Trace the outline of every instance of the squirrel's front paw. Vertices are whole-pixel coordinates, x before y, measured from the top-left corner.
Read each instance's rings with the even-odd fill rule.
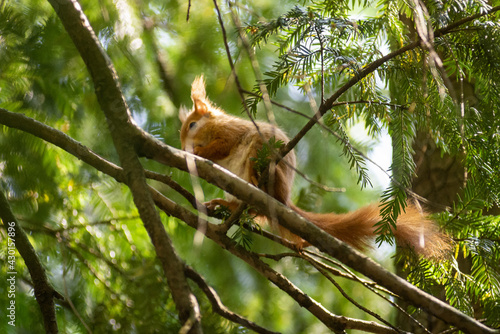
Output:
[[[203,147],[200,145],[195,145],[192,151],[192,153],[199,156],[203,156],[202,151]]]
[[[206,207],[209,215],[213,215],[215,217],[223,220],[228,218],[231,214],[232,213],[231,208],[231,203],[228,202],[222,199],[215,199],[208,202],[203,203]]]
[[[212,200],[204,203],[208,210],[214,210],[223,206],[230,208],[230,204],[228,201],[221,199],[214,199]]]

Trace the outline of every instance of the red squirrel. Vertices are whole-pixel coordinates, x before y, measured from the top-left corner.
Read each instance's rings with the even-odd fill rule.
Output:
[[[229,115],[215,105],[207,98],[203,76],[196,78],[192,84],[191,95],[193,106],[192,110],[181,109],[179,115],[182,125],[180,134],[182,149],[199,156],[210,160],[229,170],[254,186],[259,184],[259,174],[254,168],[254,159],[262,145],[273,137],[286,143],[290,140],[281,129],[268,123],[251,121]],[[292,150],[276,166],[272,176],[274,187],[263,190],[326,232],[360,250],[365,249],[376,236],[374,226],[380,219],[379,206],[375,204],[363,207],[355,211],[343,214],[327,213],[313,213],[304,211],[294,205],[290,197],[295,172],[296,160],[295,154]],[[412,205],[408,205],[404,213],[399,216],[394,234],[400,244],[408,246],[424,256],[438,258],[450,248],[448,238],[438,230],[436,225]],[[227,200],[216,199],[207,203],[207,207],[214,208],[218,205],[223,205],[233,210],[238,206],[239,201],[228,194]],[[285,237],[296,244],[299,249],[310,245],[306,241],[284,229],[280,228]]]

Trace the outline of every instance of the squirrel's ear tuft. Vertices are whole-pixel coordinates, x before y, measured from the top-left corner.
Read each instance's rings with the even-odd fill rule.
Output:
[[[197,100],[206,100],[205,80],[203,75],[196,77],[192,84],[191,89],[191,97],[194,103]]]
[[[184,123],[186,120],[189,113],[189,110],[183,105],[182,105],[179,110],[179,115],[178,115],[181,122]]]
[[[192,84],[191,91],[191,97],[193,101],[194,105],[194,112],[202,116],[207,116],[210,112],[212,105],[210,101],[206,96],[205,81],[203,75],[196,77]]]

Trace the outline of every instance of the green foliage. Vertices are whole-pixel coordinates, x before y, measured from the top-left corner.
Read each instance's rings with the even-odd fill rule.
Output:
[[[376,231],[379,235],[376,240],[378,243],[385,242],[393,243],[392,236],[392,231],[396,226],[397,217],[403,212],[407,204],[406,189],[410,188],[412,180],[415,175],[415,164],[412,156],[413,150],[411,146],[415,133],[414,120],[412,116],[412,110],[407,110],[404,108],[397,108],[391,113],[392,121],[389,128],[393,144],[393,161],[391,167],[393,174],[392,184],[384,192],[381,198],[381,214],[382,220],[374,226],[377,227]]]
[[[382,195],[382,221],[378,225],[379,241],[392,241],[391,227],[404,208],[415,172],[412,144],[418,131],[429,133],[442,152],[462,156],[467,175],[466,185],[451,209],[436,215],[440,225],[455,242],[455,256],[439,263],[404,256],[409,281],[432,293],[443,289],[447,302],[470,315],[480,315],[488,325],[500,327],[500,221],[496,210],[500,204],[500,81],[500,26],[498,13],[474,19],[434,40],[434,47],[442,59],[446,76],[430,64],[427,51],[417,47],[387,61],[340,96],[324,117],[324,124],[336,137],[313,130],[296,147],[300,170],[318,182],[347,188],[347,193],[326,194],[299,178],[296,183],[298,204],[311,210],[345,211],[362,204],[367,192],[361,194],[352,188],[370,187],[372,179],[365,157],[367,151],[348,134],[352,122],[363,121],[370,136],[377,137],[386,128],[393,142],[392,182]],[[96,333],[177,332],[181,326],[162,272],[128,189],[54,146],[24,132],[0,126],[0,178],[11,205],[41,259],[56,290],[70,298],[78,314],[66,303],[57,303],[57,318],[61,332],[86,332],[83,322]],[[309,103],[319,105],[376,59],[415,40],[414,30],[408,28],[414,14],[406,1],[326,1],[298,3],[294,1],[243,1],[238,8],[222,8],[236,73],[244,87],[255,87],[245,102],[252,112],[259,114],[263,83],[271,97],[292,105],[294,110],[308,110]],[[143,2],[105,0],[100,2],[80,1],[83,8],[118,73],[120,83],[135,120],[144,129],[169,144],[179,148],[177,106],[190,103],[189,86],[195,76],[205,72],[208,94],[229,113],[241,109],[241,100],[228,77],[231,71],[211,2],[198,2],[189,9],[190,20],[186,22],[188,2],[150,0]],[[79,55],[47,1],[21,0],[0,3],[0,107],[26,115],[64,132],[110,161],[119,162],[95,96],[94,87]],[[289,333],[318,331],[318,322],[252,270],[210,241],[195,244],[195,232],[174,218],[161,218],[182,259],[204,275],[228,307],[269,328]],[[341,299],[321,276],[300,261],[281,261],[275,267],[334,312],[373,320]],[[436,31],[456,21],[491,9],[488,1],[426,1],[430,26]],[[43,331],[29,273],[18,256],[18,330],[28,332]],[[249,231],[259,228],[247,210],[233,229],[232,239],[244,249],[259,249],[270,253],[278,248]],[[192,285],[202,308],[204,330],[208,333],[245,333],[249,331],[215,315],[202,292]],[[251,62],[247,59],[231,23],[231,9],[247,24],[245,30],[256,51],[256,60],[265,71],[263,82],[255,83]],[[261,174],[283,143],[272,138],[258,153],[254,166]],[[299,131],[305,120],[275,109],[277,123],[293,135]],[[167,174],[191,191],[190,176],[143,159],[144,167]],[[346,291],[376,310],[381,304],[351,283],[345,281]],[[183,206],[188,202],[167,186],[151,183],[166,196]],[[202,184],[206,198],[221,196],[221,191]],[[0,283],[0,305],[6,304],[5,286]],[[161,73],[157,59],[163,59],[166,71]],[[11,329],[2,321],[0,333]],[[5,264],[5,252],[0,252],[0,262]],[[227,219],[229,211],[218,213]]]
[[[470,260],[467,274],[457,259],[452,259],[440,264],[420,259],[406,260],[410,280],[430,292],[444,285],[447,301],[470,315],[479,308],[489,317],[489,325],[498,326],[498,316],[492,316],[498,308],[499,230],[498,216],[484,216],[484,211],[500,205],[499,143],[500,123],[498,113],[499,99],[498,80],[500,64],[498,44],[500,29],[497,14],[469,21],[455,31],[435,39],[434,46],[442,59],[446,75],[441,74],[429,60],[427,51],[419,48],[408,51],[379,66],[374,73],[361,80],[358,85],[342,95],[338,101],[347,101],[345,105],[335,105],[327,116],[325,124],[335,130],[350,167],[355,170],[362,187],[369,183],[363,158],[352,146],[343,126],[355,117],[360,117],[366,121],[370,133],[377,134],[383,126],[387,127],[393,143],[392,181],[381,197],[381,221],[377,224],[378,242],[393,242],[392,230],[399,215],[404,211],[407,204],[407,193],[416,174],[412,145],[418,131],[429,132],[443,153],[463,154],[468,180],[463,197],[458,199],[451,213],[444,213],[441,219],[442,227],[457,241],[455,257]],[[412,9],[403,1],[381,1],[379,16],[354,20],[345,15],[345,2],[326,2],[303,8],[296,7],[276,19],[248,26],[247,31],[256,47],[273,42],[280,57],[263,81],[272,97],[281,87],[294,82],[304,93],[314,93],[318,104],[322,102],[327,91],[335,91],[373,60],[380,56],[379,48],[384,38],[394,51],[412,41],[417,32],[408,30],[407,23],[397,17],[413,19]],[[429,18],[435,31],[468,16],[490,10],[488,2],[453,1],[448,3],[435,2],[428,4]],[[254,111],[263,94],[257,84],[246,104]],[[348,100],[352,103],[366,99],[365,105],[352,112]],[[386,37],[381,35],[380,31],[387,31]],[[389,92],[379,88],[388,86]]]
[[[238,225],[235,231],[231,234],[231,239],[236,242],[236,244],[242,247],[247,250],[251,250],[254,242],[254,235],[251,231],[251,228],[255,230],[260,231],[261,229],[260,225],[255,221],[256,216],[249,213],[249,209],[248,208],[243,211],[238,220]]]
[[[217,206],[214,211],[214,215],[222,220],[226,220],[227,219],[231,216],[231,212],[228,207],[221,205],[222,206]]]
[[[320,97],[324,98],[323,94],[324,86],[334,87],[347,78],[355,76],[364,63],[371,61],[378,52],[375,52],[376,38],[367,34],[371,31],[366,24],[360,30],[358,22],[344,17],[330,17],[321,12],[325,8],[320,5],[303,8],[297,6],[278,18],[267,22],[248,26],[246,30],[249,34],[253,44],[258,46],[268,42],[272,36],[279,52],[279,59],[273,66],[273,70],[263,73],[267,77],[263,81],[269,94],[274,97],[279,88],[293,82],[304,91],[314,87],[320,90]],[[246,101],[251,111],[256,111],[256,105],[261,99],[260,85],[256,85],[254,94]],[[363,41],[363,47],[359,44]]]
[[[271,159],[275,159],[278,151],[285,143],[281,140],[276,141],[276,139],[273,135],[267,142],[263,143],[262,147],[257,151],[257,158],[250,158],[250,160],[254,162],[253,168],[257,171],[258,175],[261,175],[269,166]]]
[[[355,171],[358,176],[357,183],[361,184],[361,188],[364,188],[368,186],[372,186],[368,173],[365,160],[363,155],[351,145],[351,141],[346,131],[345,127],[339,120],[339,118],[332,115],[331,117],[327,117],[326,124],[333,129],[338,136],[338,140],[342,145],[342,155],[346,156],[349,164],[350,168],[355,170]]]
[[[438,263],[408,255],[405,259],[408,272],[408,280],[417,286],[429,291],[433,291],[437,288],[444,287],[446,299],[451,305],[471,316],[480,308],[486,318],[489,326],[496,327],[500,326],[500,317],[498,311],[498,304],[500,300],[500,269],[498,265],[500,261],[500,218],[496,216],[483,216],[482,211],[483,205],[482,201],[466,190],[465,197],[460,199],[451,212],[441,213],[438,217],[440,224],[455,236],[455,253],[453,258]]]

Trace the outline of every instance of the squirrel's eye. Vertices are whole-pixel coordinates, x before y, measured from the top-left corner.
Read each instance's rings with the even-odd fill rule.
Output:
[[[192,129],[196,124],[196,122],[191,122],[189,125],[189,129]]]

